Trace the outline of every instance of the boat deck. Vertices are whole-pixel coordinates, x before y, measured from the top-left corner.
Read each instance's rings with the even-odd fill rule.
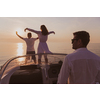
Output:
[[[29,65],[26,65],[20,66],[20,69],[16,70],[13,74],[10,79],[9,84],[50,84],[48,83],[54,84],[54,83],[56,84],[57,83],[57,79],[61,66],[61,64],[57,64],[43,65],[45,66],[41,65],[43,66],[39,65],[33,65],[35,64],[31,65],[33,64]]]

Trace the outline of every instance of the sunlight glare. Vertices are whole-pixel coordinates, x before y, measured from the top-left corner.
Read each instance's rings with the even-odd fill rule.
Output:
[[[23,43],[18,43],[17,46],[18,47],[17,50],[17,56],[22,56],[24,52],[23,47]],[[24,60],[24,58],[20,58],[17,60],[22,61]]]
[[[19,28],[16,30],[20,36],[21,35],[23,34],[23,30],[20,28]]]

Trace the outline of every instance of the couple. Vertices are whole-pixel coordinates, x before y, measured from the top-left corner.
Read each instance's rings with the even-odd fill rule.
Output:
[[[41,28],[41,31],[37,31],[29,28],[27,28],[23,31],[27,32],[25,31],[27,30],[35,33],[39,36],[36,38],[30,38],[32,37],[31,33],[28,33],[27,36],[29,38],[24,38],[19,35],[18,34],[16,31],[16,35],[25,41],[27,45],[27,54],[35,54],[34,44],[35,40],[39,39],[39,43],[37,53],[39,54],[38,59],[38,63],[41,64],[41,61],[42,53],[51,53],[49,50],[48,46],[46,42],[48,38],[48,35],[52,33],[56,34],[54,33],[56,32],[52,31],[48,32],[48,31],[45,25],[41,25],[40,30]],[[44,55],[45,61],[45,63],[48,63],[48,59],[46,54]],[[36,64],[36,60],[35,56],[36,55],[32,56],[32,58]]]

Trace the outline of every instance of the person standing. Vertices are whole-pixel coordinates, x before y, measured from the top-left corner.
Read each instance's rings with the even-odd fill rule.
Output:
[[[58,76],[58,82],[56,83],[61,84],[67,84],[65,83],[74,84],[95,84],[96,82],[100,82],[100,57],[93,53],[87,49],[87,46],[90,40],[90,36],[88,32],[84,31],[80,31],[73,33],[74,37],[72,40],[72,48],[76,50],[72,53],[67,55],[65,58],[61,68],[60,72]]]
[[[52,53],[49,49],[47,43],[46,43],[48,39],[48,35],[52,33],[56,34],[54,33],[56,32],[52,31],[48,32],[48,31],[45,25],[41,25],[40,30],[41,28],[41,31],[37,31],[33,29],[27,28],[23,31],[27,31],[26,30],[33,32],[37,34],[39,38],[39,42],[38,49],[37,51],[39,55],[38,58],[38,63],[41,64],[41,61],[42,53],[45,53],[44,58],[45,58],[45,63],[49,63],[48,62],[47,54],[46,53]]]
[[[25,41],[27,46],[27,50],[26,54],[31,54],[35,54],[34,44],[35,42],[38,38],[39,37],[35,38],[32,38],[32,34],[30,33],[27,34],[27,37],[29,38],[24,38],[19,35],[18,34],[17,30],[16,33],[17,36]],[[36,63],[36,59],[35,55],[33,55],[32,58],[34,61],[34,63]],[[26,64],[27,62],[27,57],[25,62]]]

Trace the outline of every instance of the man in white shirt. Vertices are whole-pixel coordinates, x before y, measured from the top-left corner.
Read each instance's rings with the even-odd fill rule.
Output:
[[[95,54],[91,52],[87,49],[87,46],[90,40],[90,36],[88,32],[84,31],[80,31],[73,33],[74,37],[72,40],[72,48],[76,50],[72,53],[67,55],[65,58],[62,66],[58,77],[58,82],[56,83],[61,84],[67,84],[65,83],[74,84],[93,84],[97,82],[100,82],[100,57]]]
[[[26,54],[35,54],[34,43],[38,38],[32,38],[32,34],[30,33],[27,34],[27,37],[29,38],[24,38],[19,35],[18,34],[16,30],[16,34],[17,36],[25,41],[27,46],[27,53]],[[32,58],[36,64],[36,59],[35,55],[33,55]],[[26,64],[27,62],[27,58],[25,62]]]

